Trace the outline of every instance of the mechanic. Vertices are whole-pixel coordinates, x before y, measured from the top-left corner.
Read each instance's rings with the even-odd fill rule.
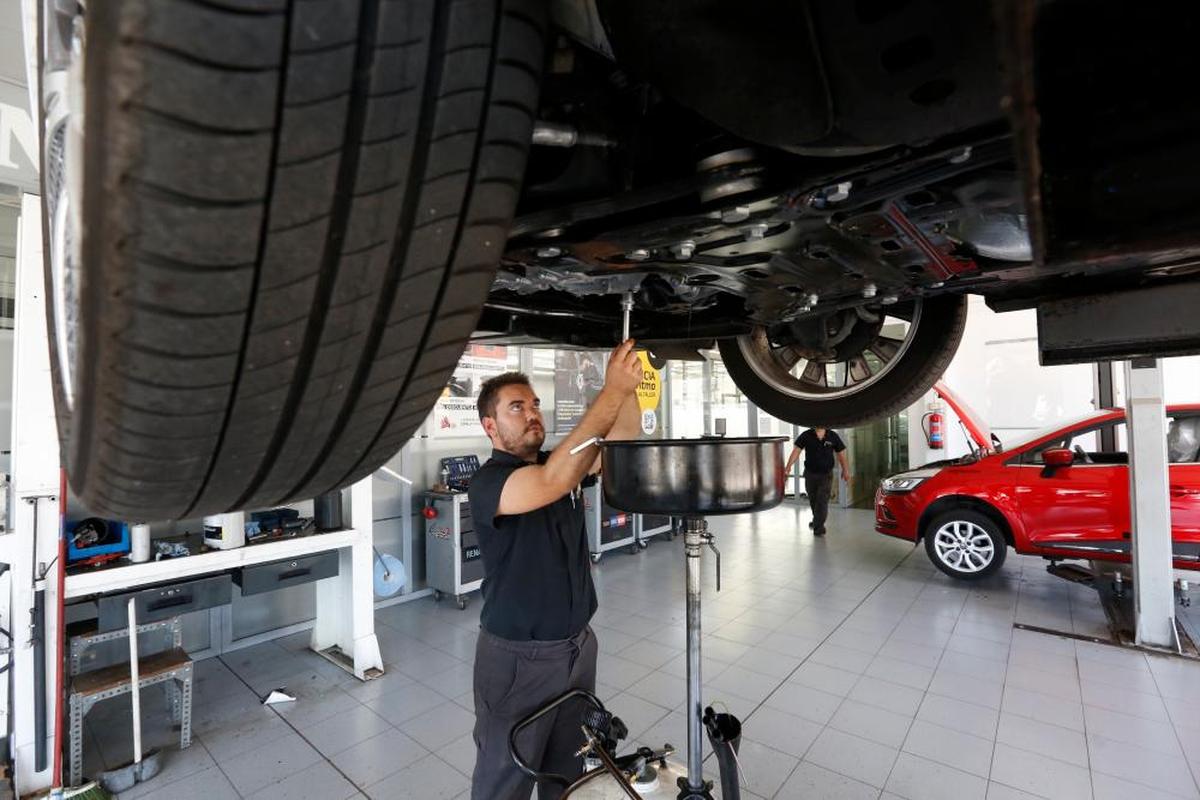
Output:
[[[836,458],[841,468],[841,476],[844,482],[850,482],[850,476],[845,444],[836,432],[822,428],[807,429],[797,437],[785,468],[785,473],[789,473],[803,450],[805,459],[804,468],[805,487],[813,517],[809,524],[816,537],[824,536],[832,485],[832,472]]]
[[[642,365],[629,339],[612,351],[602,389],[575,429],[551,453],[540,450],[546,435],[539,400],[525,374],[509,372],[484,382],[478,400],[478,415],[493,446],[492,456],[472,477],[468,495],[485,569],[481,623],[474,666],[476,764],[472,784],[471,800],[528,800],[533,784],[514,764],[509,751],[509,732],[519,720],[572,687],[595,691],[597,641],[588,623],[597,607],[584,521],[584,504],[578,484],[584,476],[599,469],[600,460],[594,447],[572,455],[571,449],[593,437],[636,439],[641,426],[635,389],[642,378]],[[581,706],[570,702],[526,730],[517,742],[524,759],[537,770],[575,777],[583,773],[582,759],[575,755],[582,743]],[[563,787],[539,785],[539,799],[560,797]]]

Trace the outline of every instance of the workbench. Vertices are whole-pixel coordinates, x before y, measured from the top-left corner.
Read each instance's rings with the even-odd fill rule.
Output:
[[[347,530],[314,532],[281,539],[251,543],[239,548],[196,553],[188,556],[145,562],[102,566],[66,576],[65,597],[68,603],[238,571],[247,568],[337,551],[338,559],[337,575],[315,581],[316,601],[310,648],[364,681],[382,674],[383,666],[374,629],[373,556],[371,527],[372,507],[372,477],[368,477],[351,487]]]

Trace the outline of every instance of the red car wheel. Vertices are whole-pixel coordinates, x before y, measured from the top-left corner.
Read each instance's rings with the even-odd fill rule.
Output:
[[[962,508],[950,510],[940,514],[930,521],[924,533],[926,550],[930,559],[941,571],[954,578],[966,580],[976,580],[995,573],[1004,562],[1007,551],[1007,542],[997,523],[985,514],[972,509]]]

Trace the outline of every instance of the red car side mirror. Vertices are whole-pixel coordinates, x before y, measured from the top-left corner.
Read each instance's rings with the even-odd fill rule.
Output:
[[[1042,477],[1050,477],[1057,471],[1063,468],[1070,467],[1074,462],[1075,454],[1070,450],[1066,448],[1051,448],[1042,453],[1044,468],[1042,472]]]
[[[1071,450],[1064,448],[1052,448],[1043,452],[1043,461],[1046,466],[1050,466],[1058,468],[1070,466],[1074,463],[1074,454]]]

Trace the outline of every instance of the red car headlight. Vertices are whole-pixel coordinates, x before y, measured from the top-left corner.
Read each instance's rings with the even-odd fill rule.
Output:
[[[912,477],[898,476],[885,479],[881,482],[881,488],[886,493],[902,493],[912,491],[927,478],[921,477]]]

